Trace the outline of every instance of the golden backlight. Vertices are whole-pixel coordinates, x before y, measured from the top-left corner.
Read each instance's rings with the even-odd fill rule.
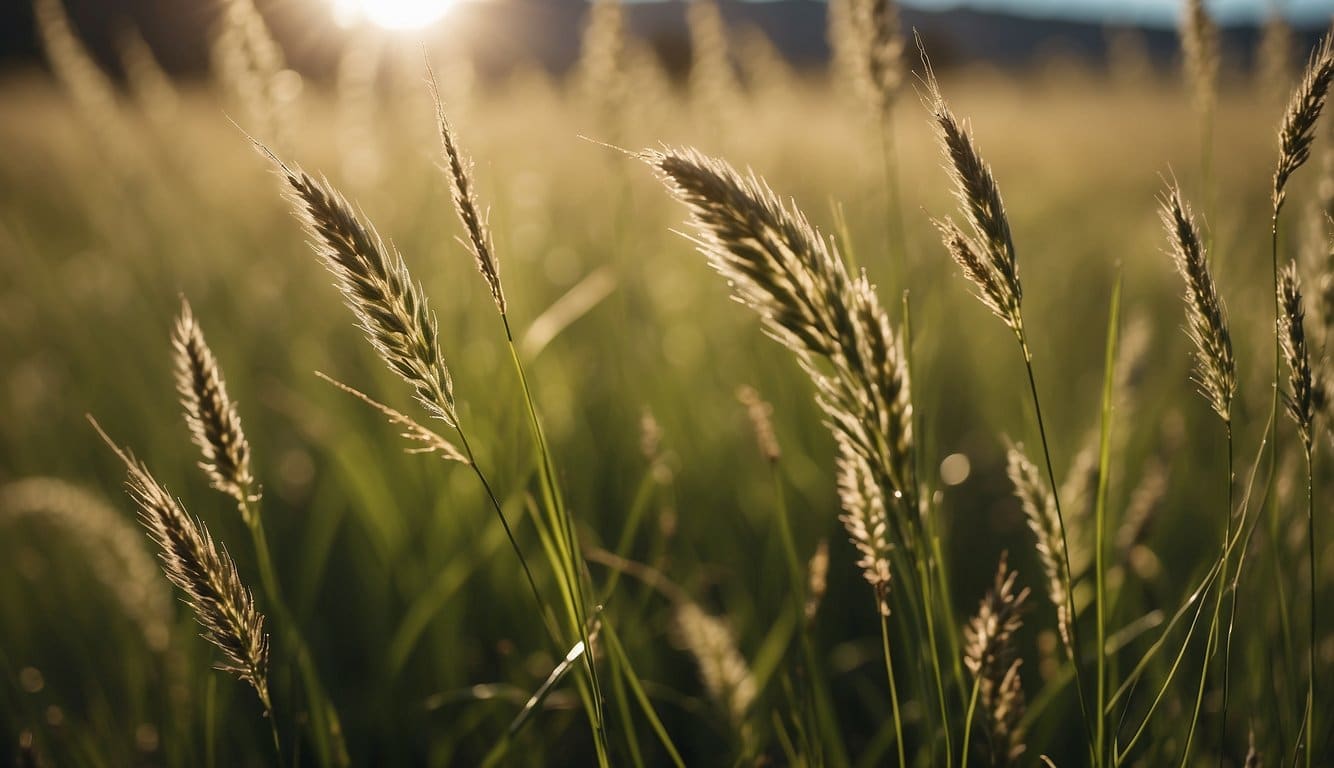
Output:
[[[336,17],[340,23],[349,26],[364,22],[368,22],[387,29],[407,30],[426,27],[440,20],[456,0],[333,0]]]

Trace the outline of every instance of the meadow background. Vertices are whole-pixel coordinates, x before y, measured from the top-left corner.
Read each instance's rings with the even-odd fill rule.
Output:
[[[502,330],[452,210],[420,48],[409,37],[373,42],[368,32],[329,79],[284,77],[258,109],[242,78],[161,79],[146,59],[109,80],[99,70],[11,71],[0,82],[0,763],[31,765],[259,765],[275,758],[252,690],[210,666],[216,654],[158,572],[141,568],[152,550],[123,491],[123,468],[84,420],[91,413],[205,523],[258,593],[255,557],[233,503],[209,489],[181,416],[172,378],[171,326],[185,296],[218,358],[250,441],[268,538],[282,587],[340,717],[354,765],[476,765],[558,662],[482,489],[464,466],[405,452],[398,427],[313,375],[320,370],[410,414],[410,390],[375,357],[293,218],[277,177],[245,133],[340,189],[399,250],[431,300],[464,420],[524,548],[539,551],[525,502],[535,491],[535,454]],[[761,175],[865,268],[897,324],[909,296],[918,438],[958,624],[976,612],[1003,550],[1033,595],[1017,643],[1031,713],[1021,763],[1085,764],[1079,716],[1030,532],[1005,471],[1006,438],[1038,446],[1022,359],[942,247],[930,219],[956,211],[917,75],[905,81],[892,109],[903,232],[889,225],[880,123],[837,69],[791,69],[754,35],[730,30],[731,78],[675,78],[632,42],[600,77],[518,66],[506,78],[482,78],[448,48],[426,48],[490,221],[519,346],[581,541],[658,570],[726,628],[757,694],[741,713],[713,695],[662,591],[624,576],[604,606],[662,723],[687,765],[818,763],[783,747],[800,717],[798,633],[808,633],[850,765],[893,765],[894,748],[877,618],[839,517],[832,444],[806,378],[682,235],[686,215],[645,164],[615,149],[692,146]],[[1239,372],[1238,477],[1249,473],[1264,431],[1273,380],[1268,206],[1280,118],[1307,52],[1302,36],[1276,66],[1226,50],[1209,151],[1179,69],[1128,54],[1107,67],[1067,62],[1015,72],[975,66],[940,71],[949,105],[969,121],[1004,193],[1024,283],[1025,311],[1058,479],[1074,472],[1098,423],[1107,314],[1119,274],[1124,358],[1133,342],[1140,364],[1119,380],[1109,498],[1114,631],[1131,627],[1110,666],[1124,680],[1217,556],[1225,494],[1224,434],[1192,381],[1180,292],[1155,200],[1174,176],[1205,220],[1211,264],[1231,320]],[[1222,722],[1215,677],[1206,691],[1194,759],[1241,765],[1252,734],[1267,766],[1294,760],[1305,690],[1306,525],[1299,443],[1284,420],[1274,509],[1258,527],[1238,593],[1231,707]],[[1329,249],[1322,205],[1334,192],[1331,133],[1322,123],[1312,162],[1293,179],[1280,247],[1302,262],[1315,352],[1322,352]],[[569,679],[542,702],[502,764],[593,765],[594,743]],[[1129,764],[1177,762],[1205,651],[1197,632]],[[907,629],[896,628],[910,753],[918,766],[942,764],[930,693]],[[795,614],[776,514],[785,504],[803,565],[827,541],[828,582],[813,621]],[[274,641],[272,686],[288,764],[316,764],[291,662]],[[613,764],[671,764],[634,703],[612,721]],[[1334,711],[1334,622],[1319,626],[1316,763],[1329,762]],[[781,455],[774,471],[758,446],[739,388],[752,386],[768,404]],[[1334,520],[1317,528],[1319,600],[1334,596]],[[58,499],[68,513],[24,514],[22,490]],[[1316,453],[1317,512],[1331,476],[1323,425]],[[1173,662],[1165,651],[1148,668],[1155,691]],[[614,571],[592,562],[590,583],[605,586]],[[1142,691],[1125,710],[1135,724],[1148,706]],[[968,692],[950,693],[959,719]]]

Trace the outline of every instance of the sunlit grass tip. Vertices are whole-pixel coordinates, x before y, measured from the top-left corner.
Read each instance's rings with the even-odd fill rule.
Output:
[[[200,328],[187,301],[182,297],[181,309],[172,333],[176,385],[192,440],[200,449],[204,459],[200,463],[214,488],[234,498],[243,505],[252,500],[254,480],[250,468],[250,446],[243,431],[235,403],[230,399],[221,369]]]
[[[257,610],[251,592],[245,587],[229,554],[216,545],[206,526],[195,518],[152,476],[147,467],[117,445],[90,416],[90,422],[107,444],[126,465],[128,492],[140,509],[140,520],[159,547],[163,572],[182,592],[204,631],[202,635],[222,653],[223,659],[216,665],[219,670],[231,673],[254,688],[267,714],[272,717],[268,680],[268,637],[264,630],[264,616]]]
[[[452,378],[440,351],[437,322],[420,285],[414,281],[401,255],[391,246],[387,246],[370,223],[364,223],[343,196],[325,180],[319,180],[279,159],[271,150],[256,142],[256,148],[272,162],[286,185],[286,195],[293,204],[295,214],[312,239],[310,245],[335,279],[335,283],[370,342],[391,370],[413,386],[418,400],[427,411],[452,426],[458,425]]]
[[[502,316],[506,314],[507,304],[500,278],[498,262],[494,254],[487,213],[481,210],[474,189],[472,177],[473,165],[471,160],[463,155],[445,110],[433,72],[428,61],[427,68],[429,85],[436,112],[439,133],[446,162],[452,200],[456,213],[468,235],[467,246],[474,257],[478,267],[486,282],[499,312]]]
[[[1334,36],[1327,34],[1313,53],[1306,67],[1302,80],[1293,94],[1285,111],[1279,133],[1280,155],[1273,181],[1273,205],[1276,216],[1286,198],[1287,181],[1309,158],[1316,127],[1325,104],[1331,82],[1334,78]]]
[[[1185,201],[1179,187],[1173,183],[1160,199],[1160,217],[1168,236],[1170,252],[1178,271],[1186,283],[1185,297],[1188,334],[1195,348],[1195,381],[1212,408],[1224,422],[1230,422],[1232,401],[1237,387],[1234,354],[1224,306],[1210,272],[1203,239],[1190,207]]]

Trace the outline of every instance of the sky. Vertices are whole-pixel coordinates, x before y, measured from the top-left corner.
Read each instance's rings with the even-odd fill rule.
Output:
[[[1182,0],[901,0],[905,6],[936,9],[965,5],[970,7],[1013,11],[1027,14],[1108,20],[1171,23],[1179,16]],[[1207,0],[1206,6],[1218,18],[1226,22],[1253,21],[1266,15],[1271,7],[1277,5],[1283,8],[1286,15],[1293,20],[1315,23],[1327,21],[1334,12],[1334,0],[1214,0]]]
[[[1029,15],[1113,22],[1132,22],[1162,25],[1174,25],[1179,15],[1183,0],[899,0],[904,6],[934,10],[962,7],[1004,11]],[[1291,20],[1305,24],[1325,24],[1334,14],[1334,0],[1206,0],[1206,6],[1214,15],[1225,23],[1255,22],[1266,17],[1271,7],[1280,6]]]

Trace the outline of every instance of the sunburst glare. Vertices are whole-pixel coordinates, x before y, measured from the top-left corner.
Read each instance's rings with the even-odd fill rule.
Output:
[[[333,0],[335,17],[341,25],[348,26],[368,22],[386,29],[406,30],[426,27],[440,20],[449,10],[456,0]]]

